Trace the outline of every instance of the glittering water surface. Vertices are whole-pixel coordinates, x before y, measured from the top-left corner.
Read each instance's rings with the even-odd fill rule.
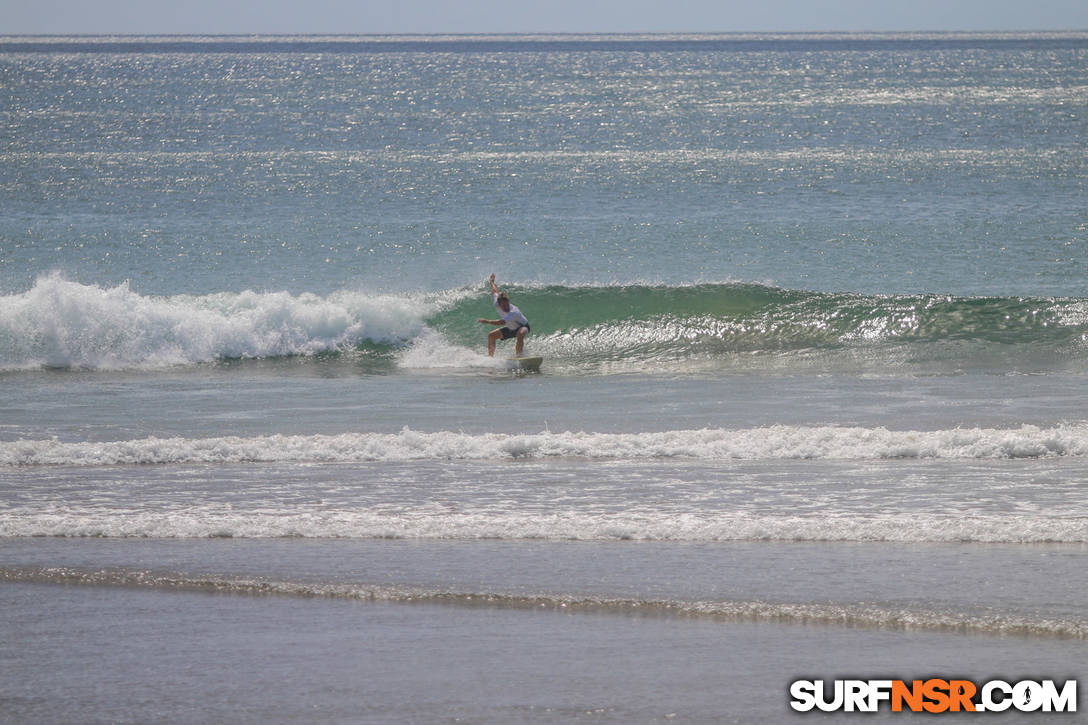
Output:
[[[890,35],[159,38],[0,38],[0,522],[0,720],[47,722],[344,722],[782,721],[789,682],[800,677],[1074,677],[1085,670],[1086,433],[1088,38],[1083,33]],[[532,323],[528,352],[545,357],[540,374],[519,375],[486,354],[484,319],[495,315],[485,281],[491,272]]]

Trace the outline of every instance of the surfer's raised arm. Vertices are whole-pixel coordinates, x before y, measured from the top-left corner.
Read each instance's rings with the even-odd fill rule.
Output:
[[[489,325],[504,325],[504,320],[500,319],[478,318],[477,322]],[[489,282],[492,294],[497,297],[499,291],[495,283],[495,274],[493,273],[489,277]]]
[[[504,325],[504,320],[500,319],[478,318],[477,322],[489,325]],[[489,282],[492,294],[496,296],[500,293],[495,283],[495,274],[493,273],[489,277]]]

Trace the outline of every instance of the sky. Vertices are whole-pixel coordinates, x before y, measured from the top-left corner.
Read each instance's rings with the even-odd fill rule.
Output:
[[[357,34],[672,32],[935,31],[947,30],[1088,30],[1088,0],[499,0],[171,0],[0,0],[0,34]]]

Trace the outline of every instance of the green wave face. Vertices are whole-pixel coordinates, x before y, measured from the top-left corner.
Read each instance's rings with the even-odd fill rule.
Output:
[[[835,350],[864,351],[879,358],[878,351],[893,349],[925,359],[937,348],[991,354],[996,350],[1019,349],[1023,354],[1079,355],[1088,337],[1088,300],[1008,297],[971,298],[930,295],[886,296],[798,291],[753,284],[708,284],[678,287],[654,286],[569,287],[555,286],[506,288],[512,300],[531,321],[534,349],[541,353],[587,361],[710,358],[740,354]],[[495,317],[489,293],[462,300],[427,321],[455,344],[477,345],[486,332],[475,322],[478,317]]]

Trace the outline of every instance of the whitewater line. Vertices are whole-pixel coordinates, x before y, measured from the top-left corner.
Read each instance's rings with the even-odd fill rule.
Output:
[[[425,540],[725,542],[806,542],[1088,544],[1088,520],[1079,515],[1010,515],[916,512],[897,514],[846,514],[831,512],[809,515],[709,512],[705,513],[584,511],[565,509],[552,512],[480,511],[436,512],[416,507],[393,512],[352,507],[331,509],[317,506],[297,510],[267,509],[238,511],[214,505],[178,505],[157,509],[49,506],[16,507],[0,512],[0,537],[207,539],[214,538],[253,539],[289,538]]]
[[[150,438],[105,442],[63,442],[55,439],[0,442],[0,466],[88,466],[161,464],[309,462],[398,462],[440,460],[552,459],[556,458],[636,460],[678,458],[696,460],[784,460],[1001,459],[1088,455],[1088,423],[1042,428],[1031,424],[1009,429],[961,428],[931,431],[897,431],[884,428],[779,425],[745,429],[707,429],[636,433],[544,432],[532,434],[471,434],[451,431],[421,432],[406,428],[396,433],[348,433],[337,435],[276,435],[251,437],[175,438]]]
[[[93,570],[48,568],[0,568],[0,581],[197,592],[251,596],[278,596],[350,600],[375,603],[445,605],[539,611],[543,609],[575,613],[611,613],[629,616],[669,616],[699,619],[868,628],[888,630],[952,632],[971,634],[1088,639],[1088,622],[1003,614],[978,615],[910,609],[899,609],[862,604],[780,603],[742,600],[693,601],[547,594],[526,595],[497,592],[472,592],[389,585],[303,583],[252,578],[196,577],[127,570]]]

